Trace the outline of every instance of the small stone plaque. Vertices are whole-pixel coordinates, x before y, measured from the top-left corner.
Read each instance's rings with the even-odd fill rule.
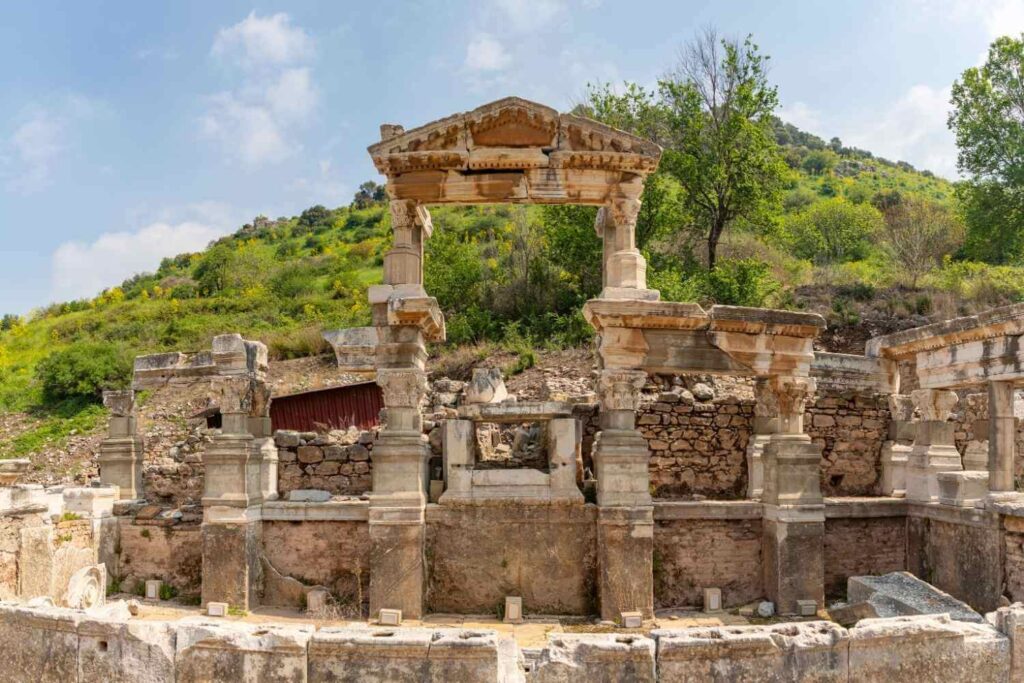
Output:
[[[505,600],[504,622],[509,623],[519,623],[523,621],[522,598],[508,596]]]
[[[228,603],[220,602],[209,602],[207,605],[207,615],[213,617],[223,617],[227,616],[229,607]]]
[[[705,612],[720,611],[722,608],[722,596],[721,589],[712,587],[713,588],[705,588],[703,591],[704,602],[703,600],[703,608]]]
[[[817,602],[814,600],[797,600],[797,609],[800,616],[815,616],[817,613]]]
[[[162,585],[162,580],[145,580],[145,598],[148,600],[160,600],[160,589]]]
[[[632,629],[641,628],[643,624],[643,617],[641,612],[637,611],[631,612],[623,612],[620,614],[622,627]]]
[[[402,619],[402,610],[382,608],[379,612],[378,624],[385,626],[400,626]]]
[[[306,603],[308,612],[316,613],[324,611],[326,609],[330,595],[327,590],[320,588],[316,588],[309,590],[306,594]]]

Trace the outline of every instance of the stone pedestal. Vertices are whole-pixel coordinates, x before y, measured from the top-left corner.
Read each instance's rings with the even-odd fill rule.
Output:
[[[962,471],[961,457],[954,444],[954,436],[955,424],[943,421],[927,420],[917,423],[917,434],[908,460],[906,478],[906,496],[908,500],[923,503],[937,502],[939,498],[939,487],[937,475],[942,472],[953,472]]]
[[[105,391],[103,395],[104,405],[110,410],[112,415],[108,424],[108,436],[101,443],[97,461],[99,465],[101,482],[106,485],[116,487],[120,499],[132,500],[142,497],[142,464],[144,452],[143,439],[137,435],[136,422],[134,415],[134,392],[130,390],[122,391]]]
[[[914,406],[909,395],[892,394],[889,398],[890,421],[888,439],[883,444],[880,458],[882,467],[880,486],[882,495],[897,497],[906,496],[907,469],[914,439],[916,434],[916,425],[913,421]]]
[[[261,508],[263,487],[260,452],[249,429],[248,416],[242,410],[246,408],[251,385],[248,379],[234,378],[217,378],[214,383],[220,395],[222,415],[222,433],[215,436],[204,453],[205,483],[203,501],[202,550],[203,564],[202,603],[223,602],[241,610],[250,610],[257,606],[262,583],[261,546]]]
[[[602,619],[617,621],[623,612],[641,612],[644,618],[653,618],[653,506],[624,508],[616,507],[600,507],[598,517],[598,558],[600,613]]]
[[[423,614],[425,571],[424,550],[425,532],[424,519],[425,497],[424,490],[429,452],[420,432],[384,432],[380,436],[374,446],[373,492],[370,497],[369,530],[371,539],[369,600],[371,616],[383,609],[400,609],[406,618],[419,619]]]
[[[593,461],[597,480],[599,597],[602,619],[618,620],[622,612],[640,611],[646,618],[653,615],[653,508],[649,487],[649,452],[646,440],[635,428],[635,411],[639,404],[639,392],[646,380],[646,373],[637,371],[603,370],[598,385],[601,404],[600,431],[596,438],[593,451]]]

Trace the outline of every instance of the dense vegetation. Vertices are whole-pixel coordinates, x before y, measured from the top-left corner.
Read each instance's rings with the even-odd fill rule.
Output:
[[[847,302],[884,300],[888,314],[951,314],[1024,299],[1024,226],[1017,200],[1024,195],[1023,141],[1016,155],[996,154],[994,142],[1020,140],[1020,82],[1007,75],[1024,62],[1020,40],[997,40],[986,67],[967,70],[955,87],[952,124],[961,146],[961,168],[973,178],[958,187],[926,171],[804,132],[774,116],[778,97],[766,74],[766,58],[751,41],[723,40],[709,32],[695,39],[654,93],[632,84],[592,86],[579,112],[658,141],[666,150],[661,167],[647,182],[636,238],[649,263],[648,281],[666,299],[799,308],[816,305],[804,292],[827,288],[832,323],[856,323]],[[293,218],[258,218],[200,252],[165,259],[155,273],[142,273],[92,298],[54,304],[23,317],[7,314],[0,322],[0,412],[29,412],[41,419],[34,434],[0,446],[0,455],[25,452],[72,429],[85,429],[103,413],[94,407],[101,388],[125,382],[134,353],[205,348],[214,334],[234,330],[267,343],[275,359],[297,357],[325,351],[321,330],[369,323],[365,287],[380,280],[382,259],[389,246],[390,218],[383,189],[370,181],[362,185],[349,206],[331,209],[316,205]],[[539,345],[570,346],[590,338],[580,305],[601,290],[601,245],[594,232],[594,207],[440,207],[431,210],[436,230],[426,247],[425,284],[446,312],[450,344],[499,343],[520,351]]]

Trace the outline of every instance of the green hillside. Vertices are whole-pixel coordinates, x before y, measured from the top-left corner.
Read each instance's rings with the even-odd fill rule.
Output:
[[[155,273],[140,274],[92,298],[54,304],[23,317],[7,315],[0,326],[0,413],[26,412],[34,416],[32,431],[0,444],[0,456],[21,455],[71,432],[91,429],[104,413],[94,405],[101,385],[126,381],[131,356],[164,350],[205,348],[214,334],[232,331],[267,342],[273,358],[292,358],[325,352],[322,329],[369,324],[365,287],[380,280],[383,253],[388,249],[390,220],[381,188],[367,182],[350,205],[331,210],[314,206],[295,218],[258,218],[200,252],[166,258]],[[668,298],[797,308],[817,306],[800,292],[822,285],[853,291],[857,301],[876,298],[875,289],[900,286],[900,273],[878,237],[879,207],[898,196],[950,202],[953,186],[934,175],[821,140],[778,121],[774,129],[789,171],[777,211],[761,224],[737,224],[722,244],[723,261],[710,274],[703,267],[685,216],[671,211],[671,197],[680,190],[668,178],[659,178],[661,228],[644,245],[650,264],[649,281]],[[498,343],[524,352],[537,345],[566,346],[586,342],[591,332],[579,313],[581,304],[600,290],[600,244],[593,230],[593,207],[441,207],[432,210],[435,232],[427,247],[426,281],[448,316],[450,344]],[[950,262],[926,276],[922,291],[963,289],[982,270],[988,295],[1016,300],[1022,288],[1015,267],[1002,274],[995,267]],[[807,237],[818,213],[827,218],[834,209],[841,210],[840,221],[862,221],[859,247],[838,260],[818,261],[819,250],[832,248]],[[912,301],[907,312],[923,307]]]

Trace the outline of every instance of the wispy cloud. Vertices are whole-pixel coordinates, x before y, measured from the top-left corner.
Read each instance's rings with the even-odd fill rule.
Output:
[[[493,6],[512,30],[521,31],[535,31],[548,27],[565,16],[567,9],[567,4],[562,0],[493,0]]]
[[[464,64],[467,69],[476,72],[490,72],[503,70],[511,64],[512,60],[511,56],[501,42],[491,34],[481,32],[474,36],[467,46]]]
[[[211,241],[232,231],[239,223],[238,212],[217,203],[201,203],[179,208],[164,209],[158,212],[159,218],[155,217],[144,222],[136,229],[105,232],[92,241],[67,241],[58,246],[51,259],[51,298],[57,301],[92,296],[138,273],[155,270],[163,258],[181,253],[201,250]]]
[[[288,15],[280,13],[265,18],[252,13],[239,23],[219,31],[211,48],[211,54],[242,75],[237,87],[208,96],[206,110],[199,120],[201,134],[220,143],[230,159],[250,168],[283,161],[301,148],[294,135],[298,127],[309,119],[319,103],[320,95],[308,63],[315,51],[314,41],[305,30],[292,24]]]
[[[17,117],[13,128],[5,140],[0,140],[0,174],[8,191],[21,194],[29,194],[39,191],[49,185],[54,170],[74,144],[74,135],[77,124],[94,116],[100,108],[98,104],[80,95],[67,94],[45,104],[34,104],[26,107],[21,116]]]
[[[797,101],[787,105],[783,105],[778,111],[777,114],[780,119],[797,127],[804,131],[821,134],[821,113],[816,109],[801,101]]]

